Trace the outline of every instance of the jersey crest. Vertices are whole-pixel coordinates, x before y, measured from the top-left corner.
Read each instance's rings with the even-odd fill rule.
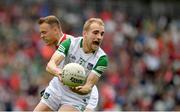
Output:
[[[91,70],[93,68],[93,64],[92,63],[88,63],[87,68],[89,70]]]

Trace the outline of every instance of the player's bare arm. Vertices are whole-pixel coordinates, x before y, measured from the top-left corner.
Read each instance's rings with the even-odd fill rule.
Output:
[[[83,86],[79,86],[74,88],[72,88],[72,92],[73,91],[77,93],[82,95],[87,94],[90,92],[91,92],[92,89],[94,85],[98,82],[99,78],[94,72],[91,72],[88,76],[86,82]]]
[[[64,58],[65,57],[59,54],[60,53],[55,52],[51,58],[47,65],[46,70],[47,71],[52,74],[54,74],[54,75],[59,77],[61,80],[60,76],[62,72],[62,69],[58,68],[57,66],[61,63]]]

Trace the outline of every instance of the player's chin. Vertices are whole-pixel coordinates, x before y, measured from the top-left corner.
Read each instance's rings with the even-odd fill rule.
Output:
[[[98,50],[100,46],[98,45],[92,45],[92,47],[93,51],[94,51]]]
[[[48,46],[52,46],[53,44],[54,43],[46,42],[47,47]]]
[[[51,46],[51,44],[50,43],[46,43],[47,46]]]

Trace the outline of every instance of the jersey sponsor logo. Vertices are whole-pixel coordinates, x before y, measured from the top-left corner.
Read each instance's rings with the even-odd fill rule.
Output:
[[[88,62],[87,68],[88,70],[92,70],[93,66],[93,64],[89,63]]]
[[[49,93],[45,92],[43,96],[44,99],[48,99],[50,95]]]

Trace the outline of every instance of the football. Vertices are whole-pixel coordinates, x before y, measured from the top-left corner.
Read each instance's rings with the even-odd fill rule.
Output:
[[[70,87],[74,87],[79,86],[84,84],[86,80],[86,76],[84,67],[77,63],[70,63],[66,65],[65,65],[62,72],[62,81],[64,85],[66,85]]]

